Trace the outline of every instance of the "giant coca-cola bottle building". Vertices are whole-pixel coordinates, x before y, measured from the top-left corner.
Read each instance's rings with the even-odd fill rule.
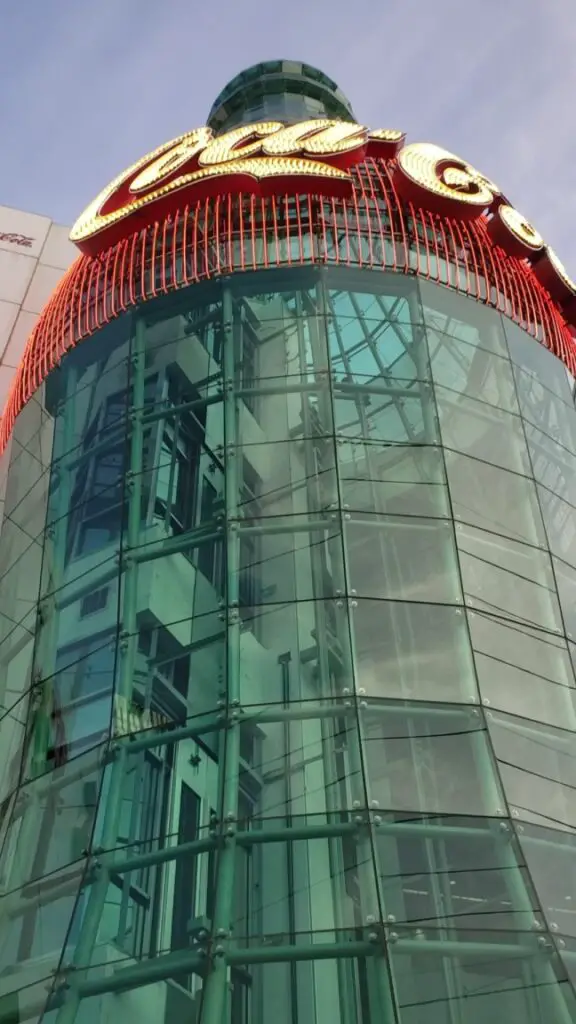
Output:
[[[406,143],[400,131],[361,128],[337,85],[313,67],[281,60],[250,68],[225,87],[203,128],[161,148],[117,179],[81,217],[72,234],[81,251],[33,330],[0,427],[7,460],[6,518],[0,541],[0,1024],[569,1024],[576,1021],[576,713],[573,636],[576,632],[576,416],[573,400],[575,286],[539,235],[481,173],[439,147]]]

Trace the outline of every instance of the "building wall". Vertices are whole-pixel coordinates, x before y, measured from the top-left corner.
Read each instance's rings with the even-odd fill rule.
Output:
[[[8,523],[0,538],[1,665],[6,714],[1,721],[0,1003],[33,1020],[53,991],[49,1022],[190,1020],[202,1024],[368,1024],[494,1024],[574,1021],[574,738],[576,733],[574,651],[576,413],[565,367],[544,347],[492,308],[411,275],[312,267],[233,276],[142,305],[74,348],[17,419],[8,480]],[[72,961],[71,990],[53,989],[54,971]],[[184,731],[150,731],[160,720]],[[234,964],[227,976],[217,949]]]
[[[4,406],[11,383],[21,359],[27,340],[40,314],[65,271],[77,257],[77,251],[68,238],[69,228],[55,223],[46,217],[0,205],[0,410]],[[0,523],[4,498],[6,453],[0,467]]]

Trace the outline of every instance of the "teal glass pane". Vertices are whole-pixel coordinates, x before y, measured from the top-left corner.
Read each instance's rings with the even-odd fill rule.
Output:
[[[332,697],[353,686],[353,682],[347,613],[343,600],[307,600],[294,603],[271,603],[258,606],[241,606],[240,611],[242,629],[239,647],[240,698],[243,704],[254,704],[283,702],[316,701]]]
[[[502,713],[491,712],[487,720],[503,786],[514,816],[530,822],[573,831],[576,827],[573,795],[576,782],[575,738],[572,723],[566,721],[566,728],[556,728],[549,725],[538,725]]]
[[[465,598],[470,607],[509,619],[561,633],[562,624],[554,577],[549,554],[507,538],[462,524],[456,524],[456,534]]]
[[[576,522],[574,506],[555,493],[538,484],[538,496],[550,550],[554,555],[570,564],[574,564],[576,559]]]
[[[558,398],[568,404],[572,404],[572,399],[567,371],[561,361],[541,344],[516,325],[507,319],[503,318],[504,328],[512,362],[526,374],[538,381]]]
[[[270,377],[257,382],[249,389],[240,388],[238,435],[241,442],[247,445],[281,442],[317,437],[319,445],[323,440],[325,446],[333,429],[332,396],[328,375],[318,380],[310,380],[297,376],[286,378]],[[212,432],[215,427],[213,413],[208,424]]]
[[[315,821],[342,821],[341,812],[359,807],[367,808],[369,800],[361,753],[362,748],[355,709],[344,710],[333,702],[327,702],[320,707],[316,704],[295,704],[289,708],[289,715],[282,713],[285,709],[271,705],[250,707],[240,729],[241,752],[237,774],[238,783],[250,793],[255,815],[264,827],[277,827],[278,815],[307,815],[306,820],[312,829]],[[339,747],[341,756],[335,756],[334,745]]]
[[[576,455],[548,435],[544,433],[530,423],[526,423],[526,436],[530,453],[535,478],[549,490],[558,495],[571,505],[576,507],[576,486],[574,482],[574,476],[576,469]]]
[[[442,455],[438,447],[368,443],[362,440],[346,441],[340,438],[337,445],[338,473],[343,508],[365,512],[423,516],[444,517],[449,515],[448,496]]]
[[[463,1014],[467,1024],[485,1024],[489,1021],[524,1020],[536,1024],[543,1019],[557,1024],[572,1019],[573,994],[558,956],[553,954],[547,959],[535,957],[524,933],[511,931],[504,940],[501,931],[462,930],[457,946],[450,945],[449,970],[442,949],[442,939],[434,934],[404,947],[401,942],[391,948],[392,964],[396,984],[402,1024],[420,1024],[425,1015],[436,1024],[448,1024],[456,1013]]]
[[[563,399],[546,385],[546,382],[523,367],[513,366],[520,408],[523,416],[526,420],[572,453],[576,453],[576,413],[571,396],[567,399],[565,393]],[[530,433],[529,427],[526,433]]]
[[[415,707],[409,703],[403,708],[383,703],[379,708],[371,709],[363,716],[366,768],[370,796],[382,810],[397,810],[418,812],[468,814],[494,816],[502,806],[497,774],[491,763],[487,736],[472,708],[425,705]]]
[[[576,702],[576,694],[573,671],[565,640],[560,636],[533,628],[522,622],[470,611],[468,617],[480,692],[484,703],[514,714],[560,726],[573,719]]]
[[[334,388],[334,417],[336,434],[341,437],[401,444],[434,444],[438,442],[438,429],[435,421],[432,392],[429,384],[397,379],[381,383],[368,378],[362,378],[350,383],[337,384]]]
[[[395,275],[370,274],[349,272],[344,276],[328,272],[327,277],[326,307],[328,338],[331,366],[338,380],[354,380],[359,377],[396,378],[403,380],[428,379],[429,373],[425,338],[422,326],[422,314],[414,282]]]
[[[552,559],[555,578],[561,609],[564,629],[568,637],[572,639],[576,636],[576,569],[557,558]]]
[[[550,927],[562,935],[575,936],[576,919],[573,904],[576,899],[576,885],[574,852],[576,841],[574,834],[556,828],[552,825],[547,826],[525,823],[519,835],[520,844],[543,910],[544,917]]]
[[[243,518],[252,519],[326,510],[338,504],[338,492],[335,465],[335,446],[333,437],[317,437],[260,443],[247,443],[239,446],[237,452],[242,474],[242,486],[239,503],[239,510]]]
[[[241,594],[250,594],[255,604],[276,603],[284,604],[334,596],[340,583],[341,590],[344,577],[341,525],[328,518],[320,519],[314,516],[301,515],[244,520],[240,534],[240,551],[239,588]]]
[[[29,695],[25,694],[12,702],[4,709],[0,718],[0,802],[2,821],[5,821],[10,812],[7,801],[16,790],[20,780],[20,770],[25,741],[29,707]],[[7,692],[4,698],[7,704],[13,693]]]
[[[46,402],[48,411],[55,415],[53,459],[60,460],[66,454],[77,456],[116,431],[126,430],[126,390],[129,378],[129,354],[131,346],[132,320],[130,316],[125,316],[108,325],[93,338],[87,340],[67,354],[66,361],[52,373],[46,385]]]
[[[461,608],[404,601],[381,601],[363,599],[353,608],[352,631],[356,661],[355,666],[357,688],[374,697],[413,700],[474,702],[478,700],[466,620]]]
[[[442,442],[445,447],[461,452],[495,466],[525,475],[531,475],[531,466],[521,419],[486,403],[480,402],[456,392],[436,385],[435,392]]]
[[[387,320],[385,309],[378,315],[377,297],[365,297],[371,300],[372,319],[358,312],[348,317],[342,310],[345,300],[349,301],[351,306],[358,305],[355,295],[347,293],[336,293],[333,299],[329,298],[328,339],[331,366],[338,379],[353,379],[366,376],[375,378],[426,379],[428,375],[423,328],[413,325],[408,318],[403,322],[393,315]]]
[[[521,541],[545,547],[542,517],[537,499],[536,486],[532,480],[470,457],[446,451],[445,458],[453,511],[455,518],[476,527]]]
[[[433,602],[448,604],[461,603],[462,599],[452,524],[436,519],[423,519],[416,517],[375,516],[356,513],[346,522],[344,534],[348,573],[349,592],[368,598],[385,598],[428,603]]]
[[[519,409],[512,366],[507,359],[470,341],[438,331],[428,325],[427,336],[432,374],[435,384],[448,388],[460,394],[503,409],[512,413],[518,413]]]
[[[502,820],[450,814],[442,815],[385,814],[376,832],[376,853],[380,873],[385,909],[404,933],[403,925],[422,931],[433,940],[446,927],[463,940],[470,929],[488,932],[500,931],[502,940],[506,941],[506,933],[516,929],[531,933],[537,924],[543,929],[545,922],[530,881],[523,852],[514,848],[501,828]]]
[[[96,819],[101,771],[101,750],[96,749],[74,760],[59,766],[23,786],[18,800],[14,802],[7,825],[0,863],[6,893],[18,890],[35,880],[58,873],[65,874],[63,869],[81,860],[90,844],[92,828]],[[53,884],[62,881],[62,877],[52,877]]]
[[[424,280],[420,280],[419,285],[424,321],[428,329],[441,333],[500,356],[507,357],[508,353],[503,325],[503,320],[495,310],[475,300]]]

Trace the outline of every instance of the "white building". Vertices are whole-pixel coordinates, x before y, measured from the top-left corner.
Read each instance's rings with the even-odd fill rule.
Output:
[[[28,338],[42,309],[64,272],[79,254],[69,239],[69,227],[54,223],[50,218],[0,205],[0,410],[3,408],[17,367],[20,361]],[[0,465],[0,521],[3,513],[5,479],[9,456],[9,448],[2,458]]]

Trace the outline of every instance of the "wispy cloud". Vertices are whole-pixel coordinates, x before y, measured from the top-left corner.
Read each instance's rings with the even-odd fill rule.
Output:
[[[576,23],[573,0],[482,0],[463,10],[460,0],[335,0],[238,0],[193,5],[187,0],[102,0],[95,6],[71,0],[29,0],[3,17],[1,84],[13,98],[0,109],[0,129],[4,158],[0,166],[0,202],[45,213],[69,223],[99,188],[128,163],[174,134],[203,123],[213,98],[229,78],[247,64],[264,59],[292,57],[317,64],[337,80],[350,97],[359,119],[375,126],[402,127],[412,139],[434,140],[468,159],[496,181],[511,199],[534,222],[576,276],[576,190],[573,183],[576,148],[572,126],[576,76]]]

